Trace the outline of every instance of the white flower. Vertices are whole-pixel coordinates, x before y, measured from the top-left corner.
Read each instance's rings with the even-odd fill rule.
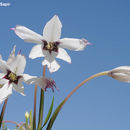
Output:
[[[116,68],[115,68],[109,71],[108,74],[109,76],[115,79],[119,80],[123,82],[127,82],[130,83],[130,66],[121,66]]]
[[[42,65],[47,65],[50,71],[50,72],[54,72],[58,70],[60,67],[60,65],[56,62],[55,57],[63,60],[69,63],[71,63],[71,59],[69,55],[67,53],[64,48],[71,50],[78,51],[83,50],[86,46],[90,44],[87,40],[83,39],[67,38],[60,39],[62,25],[58,17],[58,16],[55,15],[45,26],[43,30],[43,36],[38,34],[27,28],[23,26],[18,25],[14,28],[12,28],[18,36],[26,42],[36,43],[39,45],[34,46],[31,51],[29,57],[33,59],[37,58],[38,57],[45,57],[44,62],[43,60]]]
[[[25,95],[24,92],[24,87],[22,83],[23,82],[27,83],[28,84],[32,84],[32,83],[37,85],[41,87],[42,89],[46,89],[47,85],[46,83],[49,79],[44,77],[38,78],[35,76],[31,76],[27,74],[23,74],[26,64],[26,60],[25,57],[20,54],[19,53],[16,57],[15,54],[15,47],[12,52],[7,61],[7,62],[1,59],[0,60],[0,71],[1,69],[2,73],[0,73],[0,104],[10,95],[12,94],[12,89],[18,92],[23,95]]]

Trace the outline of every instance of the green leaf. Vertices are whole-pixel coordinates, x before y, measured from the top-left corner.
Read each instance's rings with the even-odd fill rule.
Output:
[[[29,114],[29,125],[31,128],[32,130],[33,126],[33,122],[32,113],[32,109]]]
[[[59,113],[61,109],[64,104],[65,100],[64,99],[56,109],[53,114],[49,122],[46,130],[51,130],[53,124],[55,120],[58,115],[58,113]]]
[[[49,111],[43,125],[42,128],[45,126],[49,119],[51,115],[53,107],[54,101],[54,95],[52,101],[50,108],[49,107]]]

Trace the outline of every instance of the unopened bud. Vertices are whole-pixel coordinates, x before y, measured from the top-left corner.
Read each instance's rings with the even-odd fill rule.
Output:
[[[25,114],[25,118],[28,119],[29,117],[29,113],[27,111]]]
[[[127,82],[130,83],[130,66],[122,66],[115,68],[110,71],[109,70],[108,76],[109,76],[117,80],[119,80],[123,82]]]

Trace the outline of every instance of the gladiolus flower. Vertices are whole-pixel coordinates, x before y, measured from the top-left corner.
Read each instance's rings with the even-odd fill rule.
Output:
[[[45,89],[49,86],[45,83],[50,79],[44,77],[38,78],[35,76],[31,76],[27,74],[23,74],[26,64],[26,60],[24,56],[20,54],[19,53],[16,57],[15,54],[15,46],[12,52],[7,61],[7,62],[1,59],[0,60],[0,71],[1,69],[2,73],[0,73],[0,104],[10,95],[12,94],[12,89],[20,93],[20,94],[25,95],[24,92],[24,85],[23,87],[22,82],[24,82],[28,84],[32,84],[32,83],[36,85],[37,85],[43,89]],[[51,86],[50,88],[52,87],[53,89],[53,86],[49,85]],[[43,79],[45,80],[42,80]]]
[[[39,45],[34,46],[31,51],[29,55],[30,58],[33,59],[40,57],[45,57],[45,58],[42,63],[42,65],[47,65],[49,69],[50,72],[54,72],[58,70],[60,67],[60,65],[56,62],[55,58],[58,58],[63,60],[69,63],[71,63],[71,59],[69,55],[68,54],[65,49],[69,49],[70,50],[79,51],[83,50],[86,46],[91,44],[85,39],[66,38],[60,39],[62,25],[58,17],[58,16],[55,15],[45,26],[43,30],[43,36],[38,34],[27,28],[23,26],[18,25],[14,28],[11,29],[14,30],[16,34],[17,35],[26,42],[36,43]],[[64,49],[62,48],[66,48]]]

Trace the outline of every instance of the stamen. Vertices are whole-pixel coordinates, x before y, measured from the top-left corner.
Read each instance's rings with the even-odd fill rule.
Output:
[[[16,74],[15,74],[11,72],[9,75],[10,80],[15,81],[17,80],[17,78]]]
[[[15,73],[14,73],[9,70],[8,69],[7,73],[3,78],[7,79],[8,81],[9,79],[9,84],[13,82],[13,83],[18,84],[19,79],[23,77],[19,75],[18,77]]]
[[[43,49],[44,50],[48,50],[50,54],[52,51],[57,52],[58,52],[58,45],[61,44],[57,41],[58,42],[50,42],[48,43],[47,41],[43,41],[44,44]]]

